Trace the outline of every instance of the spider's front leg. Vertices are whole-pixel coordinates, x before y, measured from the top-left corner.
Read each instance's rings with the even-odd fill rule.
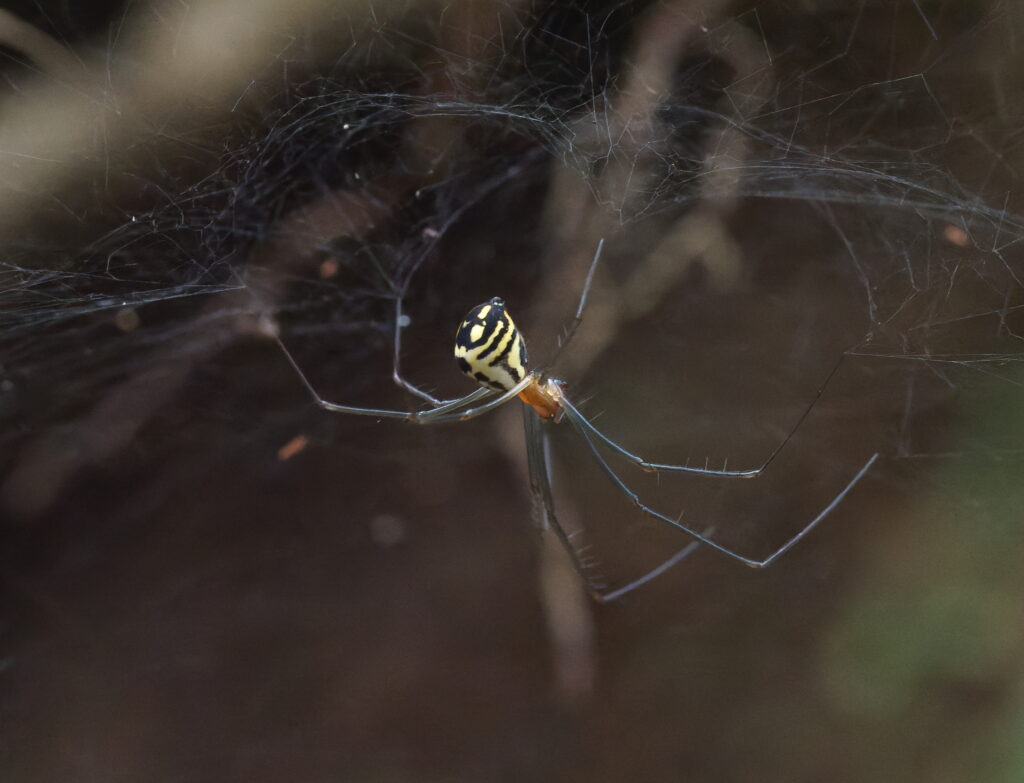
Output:
[[[442,407],[460,400],[443,401],[435,397],[404,378],[401,371],[402,330],[409,325],[410,319],[403,311],[403,300],[402,296],[396,296],[395,301],[393,344],[392,379],[398,387],[437,407]]]

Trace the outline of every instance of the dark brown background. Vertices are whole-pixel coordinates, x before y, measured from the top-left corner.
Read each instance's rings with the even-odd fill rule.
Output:
[[[1020,373],[1017,193],[1021,14],[1010,3],[416,3],[282,6],[97,9],[89,18],[62,4],[16,10],[83,59],[39,70],[13,40],[4,107],[6,148],[27,151],[5,164],[2,374],[2,614],[0,618],[0,771],[4,780],[709,781],[1017,781],[1024,772]],[[611,606],[579,602],[575,584],[537,553],[515,405],[466,424],[421,428],[318,411],[274,345],[259,335],[259,314],[274,319],[323,395],[350,404],[408,405],[390,382],[390,286],[409,278],[404,372],[444,396],[468,392],[449,354],[459,316],[491,295],[503,295],[539,360],[571,313],[598,237],[608,244],[583,327],[558,369],[573,396],[610,436],[656,460],[755,466],[785,437],[844,354],[812,414],[763,477],[752,481],[651,477],[615,463],[649,501],[747,554],[763,556],[815,516],[875,450],[882,458],[819,530],[762,573],[705,550]],[[680,534],[634,512],[563,424],[552,435],[559,506],[613,585],[642,575],[685,543]],[[309,445],[287,460],[278,451],[299,434]]]

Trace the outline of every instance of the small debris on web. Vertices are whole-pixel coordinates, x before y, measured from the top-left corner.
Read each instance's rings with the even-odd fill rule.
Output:
[[[292,458],[304,450],[309,445],[309,440],[307,436],[300,434],[294,437],[279,449],[277,453],[278,460],[282,461],[286,461]]]

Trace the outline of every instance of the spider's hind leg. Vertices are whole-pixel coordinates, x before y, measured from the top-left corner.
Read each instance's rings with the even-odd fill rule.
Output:
[[[552,531],[560,542],[584,585],[596,600],[603,601],[605,585],[594,573],[593,566],[581,557],[581,551],[573,542],[572,537],[562,526],[556,515],[550,480],[549,463],[546,448],[546,434],[543,428],[545,424],[529,407],[523,406],[528,468],[535,518],[543,529]]]
[[[866,461],[841,490],[820,512],[797,532],[767,556],[759,559],[744,555],[709,538],[707,533],[702,533],[684,523],[679,519],[674,519],[645,504],[634,490],[630,488],[611,466],[601,453],[591,434],[592,425],[570,404],[563,400],[566,417],[584,440],[597,464],[619,490],[629,498],[641,511],[682,531],[695,540],[727,556],[753,568],[763,568],[770,565],[794,546],[831,514],[868,472],[880,455],[876,452]]]
[[[544,422],[529,409],[523,407],[531,492],[533,497],[535,515],[543,527],[552,531],[561,543],[577,573],[593,598],[600,603],[610,603],[652,580],[674,566],[694,552],[700,545],[700,541],[692,541],[668,559],[642,576],[623,586],[611,591],[595,572],[595,563],[592,558],[585,557],[585,550],[574,543],[573,536],[564,529],[556,516],[550,480]],[[709,535],[714,531],[706,529],[704,535]]]

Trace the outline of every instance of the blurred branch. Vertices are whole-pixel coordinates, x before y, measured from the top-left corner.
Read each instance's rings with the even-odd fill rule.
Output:
[[[0,45],[23,54],[37,66],[51,76],[61,79],[72,80],[79,78],[84,74],[84,65],[78,57],[59,42],[38,28],[26,22],[8,10],[0,9]]]
[[[125,24],[124,45],[129,54],[100,64],[87,63],[84,69],[66,67],[73,57],[57,55],[54,47],[33,34],[28,37],[34,56],[54,77],[6,109],[0,138],[0,233],[15,235],[32,216],[42,200],[74,185],[90,167],[101,168],[106,158],[105,150],[126,148],[148,135],[157,136],[166,119],[180,119],[202,105],[216,105],[228,112],[254,78],[282,56],[296,36],[295,27],[325,14],[358,5],[350,0],[205,0],[160,8],[159,23],[150,29],[152,6],[135,6]],[[383,14],[392,4],[375,2],[376,11]]]

